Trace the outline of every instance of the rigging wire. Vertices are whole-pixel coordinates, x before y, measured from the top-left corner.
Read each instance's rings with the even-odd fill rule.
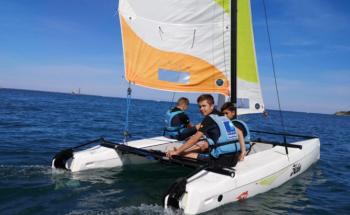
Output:
[[[268,37],[269,47],[270,54],[272,66],[274,78],[275,86],[276,91],[277,95],[278,104],[280,117],[281,121],[281,125],[282,125],[284,132],[285,130],[285,126],[282,112],[280,99],[278,87],[276,75],[275,65],[274,60],[272,48],[270,36],[270,32],[268,23],[268,19],[266,7],[265,0],[263,0],[264,11],[265,17],[266,28]]]
[[[169,106],[169,110],[173,109],[171,108],[175,106],[175,101],[174,100],[176,92],[173,92],[173,94],[170,107]]]
[[[131,95],[132,91],[131,87],[131,83],[129,80],[129,84],[127,90],[127,96],[126,103],[127,101],[126,113],[126,117],[124,131],[123,133],[124,137],[124,144],[128,143],[127,142],[127,139],[132,136],[131,135],[129,132],[129,127],[128,129],[129,121],[129,112],[131,104]]]
[[[277,96],[279,111],[280,118],[283,131],[286,132],[285,123],[284,125],[284,120],[282,112],[280,99],[278,87],[276,75],[275,65],[274,60],[272,48],[270,34],[268,22],[268,19],[266,7],[265,0],[263,0],[264,11],[266,27],[268,38],[270,54],[272,66],[274,77],[275,87]],[[286,136],[283,136],[285,145],[285,148],[286,154],[289,160],[287,142]]]

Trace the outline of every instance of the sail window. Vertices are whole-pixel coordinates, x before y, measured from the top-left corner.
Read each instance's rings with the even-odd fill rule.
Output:
[[[247,98],[237,98],[237,106],[238,108],[249,109],[249,99]]]
[[[159,80],[171,82],[184,84],[188,84],[190,79],[190,73],[185,71],[176,71],[163,69],[159,69],[158,72],[158,78]]]

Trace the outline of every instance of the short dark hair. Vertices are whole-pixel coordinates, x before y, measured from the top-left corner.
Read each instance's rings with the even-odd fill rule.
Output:
[[[197,103],[199,103],[205,100],[207,100],[207,102],[211,105],[215,104],[214,103],[214,99],[212,95],[208,94],[204,94],[200,95],[197,99]]]
[[[185,97],[182,97],[177,100],[177,105],[184,104],[189,105],[189,99]]]
[[[226,104],[225,102],[221,108],[221,112],[223,112],[223,111],[228,109],[230,111],[235,111],[234,104],[231,102],[226,102]]]

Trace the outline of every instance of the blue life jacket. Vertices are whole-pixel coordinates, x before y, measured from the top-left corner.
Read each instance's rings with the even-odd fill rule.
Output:
[[[220,155],[237,152],[241,150],[240,145],[238,139],[238,135],[235,127],[234,126],[233,122],[226,117],[224,116],[220,116],[212,114],[208,115],[213,119],[218,126],[220,130],[220,136],[216,142],[209,138],[207,138],[208,144],[209,142],[210,153],[214,158],[218,158]],[[246,144],[246,149],[247,151],[250,147],[250,143],[249,145],[250,137],[249,131],[247,128],[247,133],[245,140]],[[241,123],[246,129],[246,124],[240,121],[235,121],[237,123]]]
[[[179,133],[185,129],[185,125],[183,124],[182,124],[178,126],[172,126],[171,122],[174,117],[179,114],[184,113],[184,111],[177,111],[171,112],[171,110],[166,111],[165,124],[164,135],[168,134],[167,135],[167,136],[174,137],[179,134]]]
[[[251,146],[250,144],[251,138],[249,129],[247,125],[247,124],[240,120],[235,119],[233,120],[232,121],[234,125],[239,124],[245,129],[243,130],[242,130],[244,138],[245,146],[246,144],[246,148],[247,152],[249,150]]]

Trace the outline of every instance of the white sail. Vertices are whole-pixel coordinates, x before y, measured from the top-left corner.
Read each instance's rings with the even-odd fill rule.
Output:
[[[122,33],[124,53],[125,75],[127,80],[137,85],[161,90],[183,92],[196,92],[217,93],[227,96],[231,96],[231,43],[231,28],[230,1],[226,0],[146,0],[120,0],[119,9]],[[250,2],[246,0],[238,0],[237,52],[237,56],[232,56],[237,58],[237,80],[238,86],[237,90],[239,113],[249,113],[262,112],[264,109],[257,70],[253,35],[250,11]]]

